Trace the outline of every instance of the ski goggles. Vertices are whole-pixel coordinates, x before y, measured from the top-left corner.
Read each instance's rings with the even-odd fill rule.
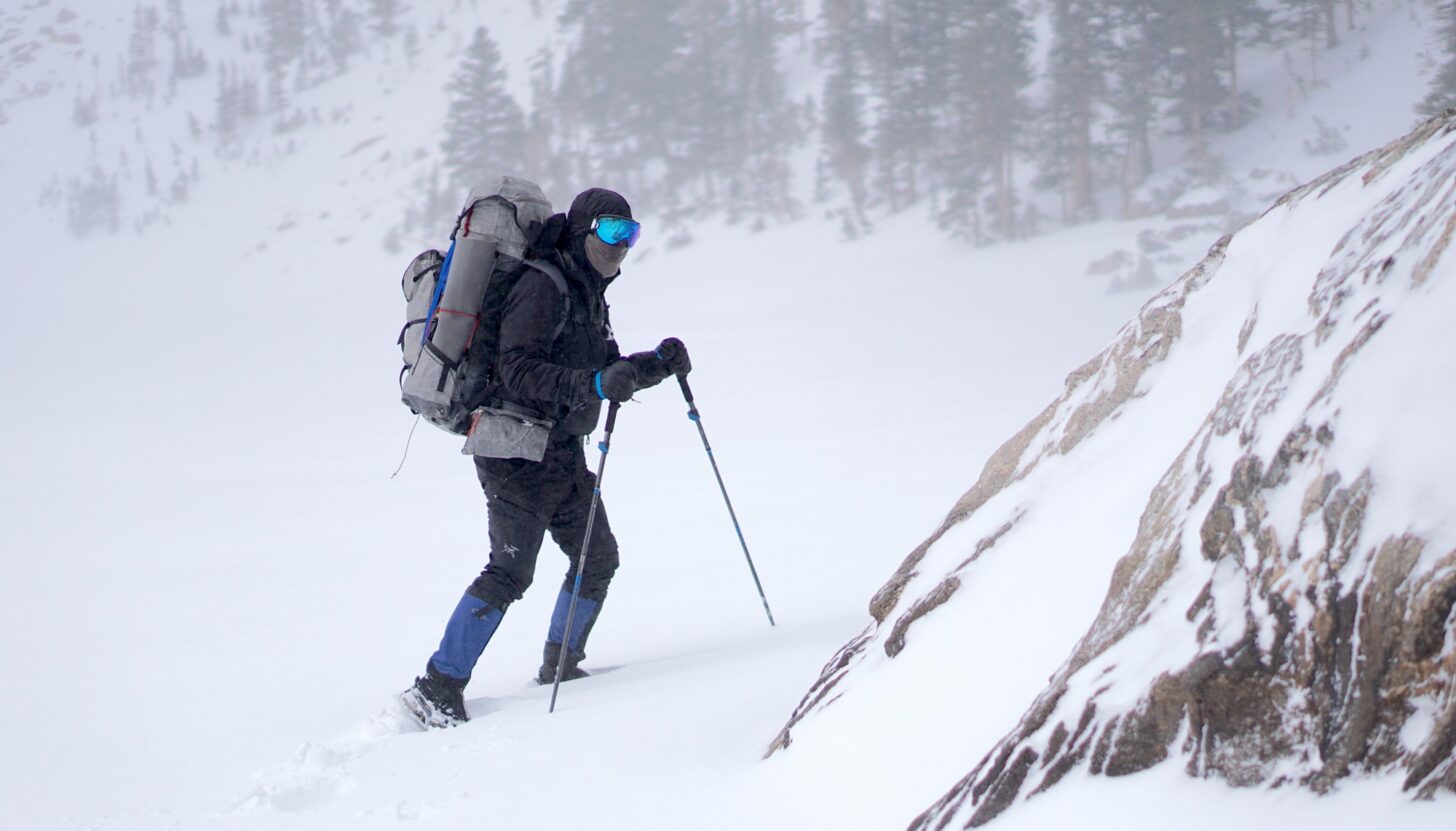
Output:
[[[628,218],[612,215],[602,215],[593,219],[590,229],[605,244],[615,246],[624,242],[627,248],[631,248],[637,241],[640,235],[641,224]]]

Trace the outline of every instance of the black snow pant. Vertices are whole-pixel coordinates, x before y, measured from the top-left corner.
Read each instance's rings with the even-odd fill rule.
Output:
[[[521,597],[533,581],[537,557],[547,530],[570,560],[562,590],[572,590],[596,481],[595,475],[587,468],[582,438],[571,436],[553,436],[542,461],[475,457],[476,470],[487,499],[490,546],[489,563],[468,589],[468,593],[502,610]],[[600,603],[619,564],[617,544],[608,523],[604,506],[599,503],[592,528],[592,536],[579,596]]]

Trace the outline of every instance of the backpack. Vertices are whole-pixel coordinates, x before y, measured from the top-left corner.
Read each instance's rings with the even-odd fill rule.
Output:
[[[503,175],[488,188],[472,190],[456,222],[447,253],[427,249],[413,259],[403,274],[402,287],[406,302],[406,321],[398,339],[405,363],[400,375],[402,401],[409,409],[436,426],[463,436],[470,427],[470,414],[492,380],[498,344],[500,317],[505,298],[527,264],[550,277],[564,298],[568,296],[564,277],[552,264],[525,260],[528,244],[552,212],[548,199],[535,183]],[[564,309],[555,336],[561,333],[568,312]]]

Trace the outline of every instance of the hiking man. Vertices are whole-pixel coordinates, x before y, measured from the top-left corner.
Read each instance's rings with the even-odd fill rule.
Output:
[[[587,675],[578,665],[618,564],[618,549],[602,505],[598,505],[571,632],[564,631],[596,480],[585,460],[584,437],[596,428],[603,401],[626,402],[637,391],[692,369],[684,345],[675,338],[666,339],[654,350],[622,357],[612,336],[604,293],[641,231],[626,200],[613,191],[593,187],[577,196],[567,213],[550,216],[528,252],[528,260],[544,261],[565,276],[567,298],[548,274],[527,266],[507,296],[501,319],[497,369],[485,395],[488,403],[508,411],[553,422],[543,459],[473,457],[487,501],[490,550],[488,563],[467,589],[447,622],[441,643],[405,697],[430,726],[448,726],[469,720],[462,694],[477,661],[512,602],[520,599],[532,582],[538,553],[548,530],[570,562],[550,623],[537,683],[553,684],[562,648],[567,650],[561,681]]]

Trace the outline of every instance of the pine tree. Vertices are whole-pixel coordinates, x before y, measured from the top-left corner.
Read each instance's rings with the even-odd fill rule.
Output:
[[[214,127],[220,144],[225,145],[230,144],[236,136],[242,123],[242,116],[235,77],[236,71],[232,66],[222,66],[218,73],[218,88],[214,99],[216,111],[214,119]]]
[[[1224,81],[1227,74],[1229,51],[1224,42],[1228,34],[1220,24],[1218,3],[1207,0],[1165,0],[1167,33],[1167,42],[1171,48],[1169,60],[1173,115],[1178,116],[1184,134],[1188,137],[1191,155],[1196,166],[1207,176],[1213,169],[1208,143],[1208,133],[1222,104],[1230,95]]]
[[[1029,22],[1016,0],[966,0],[955,5],[947,32],[952,59],[946,75],[949,106],[936,166],[941,185],[948,197],[940,216],[944,225],[981,243],[989,235],[1004,240],[1018,235],[1017,200],[1014,178],[1014,158],[1025,136],[1030,112],[1023,90],[1031,83]],[[983,203],[989,222],[982,224]]]
[[[240,120],[245,123],[253,120],[259,117],[263,111],[260,86],[257,80],[251,76],[236,77],[235,99]]]
[[[1335,0],[1280,0],[1280,4],[1285,8],[1287,17],[1283,24],[1285,28],[1306,41],[1309,55],[1311,80],[1318,82],[1318,59],[1321,39],[1326,48],[1333,48],[1339,44],[1335,15]]]
[[[1055,0],[1051,10],[1052,40],[1047,69],[1048,100],[1042,115],[1040,150],[1043,183],[1057,186],[1061,190],[1064,217],[1070,221],[1085,221],[1096,217],[1095,178],[1096,157],[1102,149],[1093,137],[1097,110],[1108,96],[1108,78],[1112,57],[1111,22],[1103,6],[1090,0]]]
[[[1228,106],[1226,126],[1234,130],[1243,124],[1248,114],[1258,106],[1258,101],[1241,89],[1239,66],[1239,52],[1249,46],[1270,43],[1274,36],[1273,14],[1258,0],[1217,0],[1224,29],[1223,37],[1228,53]]]
[[[403,42],[403,52],[405,56],[407,65],[413,69],[421,48],[421,42],[418,30],[414,26],[406,27]]]
[[[1159,91],[1168,72],[1170,47],[1166,40],[1168,27],[1165,21],[1164,3],[1159,0],[1111,0],[1109,7],[1115,48],[1112,67],[1113,83],[1110,99],[1113,115],[1109,127],[1112,134],[1120,139],[1119,181],[1122,198],[1121,215],[1128,218],[1134,210],[1134,195],[1153,170],[1152,140],[1158,120],[1160,104]]]
[[[677,56],[664,56],[667,68],[663,75],[672,82],[653,94],[671,98],[678,103],[668,122],[658,127],[671,137],[667,168],[658,193],[653,196],[675,217],[687,218],[702,208],[723,205],[729,198],[730,179],[742,160],[737,158],[742,114],[735,99],[735,29],[733,0],[687,0],[679,6],[683,47]]]
[[[552,102],[562,180],[577,183],[591,181],[639,199],[663,203],[667,193],[664,184],[684,162],[683,139],[688,113],[701,110],[685,101],[683,44],[687,37],[680,0],[568,0],[562,16],[572,43],[563,62],[556,95]]]
[[[301,60],[296,74],[295,87],[301,89],[315,85],[330,76],[329,66],[335,63],[334,57],[336,48],[331,41],[333,35],[332,20],[320,6],[321,0],[302,0],[302,10],[304,25]],[[322,0],[326,5],[330,0]]]
[[[869,53],[874,59],[873,85],[878,103],[872,141],[875,158],[874,189],[891,210],[901,210],[929,193],[929,183],[925,179],[941,135],[952,55],[950,36],[952,13],[963,15],[969,7],[965,0],[883,0],[874,21]]]
[[[798,112],[787,98],[778,55],[782,40],[792,31],[797,0],[688,0],[676,7],[674,19],[683,39],[676,50],[661,56],[664,68],[649,94],[674,106],[660,112],[655,123],[665,148],[661,177],[650,183],[652,190],[639,192],[652,199],[658,208],[680,219],[705,211],[724,211],[730,222],[751,215],[755,224],[795,214],[786,149],[798,141],[801,134]]]
[[[792,4],[779,0],[733,0],[732,17],[736,37],[731,41],[732,55],[727,111],[717,120],[725,126],[729,141],[727,158],[729,188],[727,209],[730,220],[743,211],[753,216],[760,227],[766,217],[786,218],[795,214],[787,149],[797,142],[800,132],[796,113],[787,98],[778,58],[779,43],[790,29],[789,15]]]
[[[494,175],[519,171],[522,165],[525,140],[524,117],[518,104],[505,88],[507,78],[498,47],[484,27],[477,27],[464,59],[447,90],[452,96],[449,106],[442,149],[447,186],[463,191]]]
[[[347,71],[350,60],[362,50],[362,26],[358,12],[351,7],[343,5],[341,0],[326,0],[325,11],[327,18],[326,26],[328,31],[327,44],[330,56],[337,72],[342,73]]]
[[[1439,36],[1445,58],[1432,81],[1428,94],[1418,106],[1418,113],[1432,117],[1456,105],[1456,0],[1444,0],[1437,11],[1439,23]]]
[[[1230,129],[1242,122],[1245,111],[1257,106],[1257,100],[1239,90],[1237,83],[1237,55],[1241,46],[1267,38],[1270,30],[1270,18],[1255,0],[1166,0],[1162,25],[1166,27],[1164,39],[1170,49],[1168,62],[1173,114],[1179,117],[1184,134],[1188,137],[1193,161],[1206,176],[1212,173],[1213,164],[1207,140],[1210,132]]]
[[[170,77],[173,82],[197,77],[205,72],[207,64],[206,58],[192,40],[188,31],[181,0],[168,0],[165,20],[162,29],[171,41],[172,47],[172,63]]]
[[[778,55],[785,38],[793,33],[801,0],[569,0],[562,15],[569,44],[557,78],[541,63],[534,73],[538,106],[532,115],[533,131],[550,136],[551,180],[577,187],[588,181],[617,189],[683,221],[697,211],[726,212],[730,220],[750,214],[757,220],[794,214],[787,150],[803,138],[800,111],[788,97]],[[542,95],[542,82],[550,84],[551,94]]]
[[[88,178],[73,177],[68,184],[67,201],[68,226],[76,236],[85,236],[96,230],[117,231],[120,223],[120,189],[115,175],[107,176],[99,166],[93,164]]]
[[[124,86],[131,97],[151,99],[155,92],[155,81],[153,73],[159,64],[157,56],[156,38],[160,27],[160,15],[154,7],[138,4],[134,9],[132,30],[128,43],[128,52],[123,72]]]
[[[90,96],[79,95],[75,98],[73,103],[72,122],[75,127],[83,129],[95,124],[99,117],[99,93],[93,92]]]
[[[822,117],[822,144],[817,166],[815,195],[820,202],[827,201],[842,187],[847,198],[845,205],[836,209],[847,237],[854,238],[868,230],[868,220],[865,211],[869,201],[866,178],[870,155],[866,140],[864,40],[868,23],[865,0],[828,0],[823,11],[824,33],[818,44],[818,53],[828,65],[821,101]]]
[[[404,10],[399,0],[369,0],[369,15],[371,29],[376,36],[387,38],[392,37],[399,32],[398,18]]]
[[[305,10],[302,0],[260,0],[258,10],[262,26],[263,73],[268,80],[268,107],[272,113],[281,114],[286,107],[289,87],[287,81],[305,54]]]
[[[535,105],[528,114],[526,124],[527,134],[533,138],[526,142],[523,169],[528,177],[539,183],[549,198],[558,201],[557,194],[565,195],[575,184],[564,180],[560,174],[561,165],[556,154],[556,143],[549,139],[557,134],[554,124],[555,110],[548,104],[555,98],[555,56],[550,46],[539,49],[532,59],[529,66],[531,98]]]
[[[246,124],[260,115],[259,88],[256,80],[244,75],[233,65],[223,65],[218,72],[218,89],[214,100],[216,111],[213,124],[220,145],[226,147],[236,139]]]

